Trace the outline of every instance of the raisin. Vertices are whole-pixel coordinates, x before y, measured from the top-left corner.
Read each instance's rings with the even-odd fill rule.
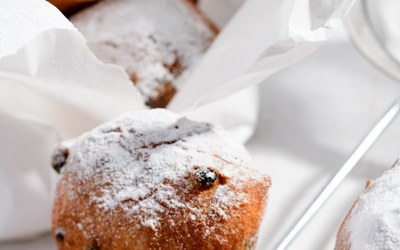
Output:
[[[64,239],[64,234],[62,229],[61,228],[57,228],[59,229],[56,229],[55,237],[57,241],[63,241]]]
[[[67,148],[62,146],[58,146],[53,152],[51,160],[51,164],[57,173],[60,173],[61,169],[65,164],[67,160],[69,153],[68,149]]]
[[[204,187],[208,187],[208,188],[213,186],[218,177],[217,174],[210,170],[206,169],[199,169],[196,174],[197,178],[200,183],[201,186]]]

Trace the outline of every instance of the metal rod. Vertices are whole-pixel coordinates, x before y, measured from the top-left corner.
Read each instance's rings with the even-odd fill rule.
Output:
[[[315,214],[349,173],[367,152],[397,115],[400,109],[400,100],[399,98],[375,125],[372,129],[356,148],[348,159],[336,174],[325,187],[318,196],[308,208],[300,219],[292,228],[276,249],[278,250],[282,250],[286,249]]]

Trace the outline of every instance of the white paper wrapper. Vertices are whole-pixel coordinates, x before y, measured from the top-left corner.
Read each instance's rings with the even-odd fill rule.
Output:
[[[5,134],[0,143],[1,156],[0,161],[0,200],[6,203],[0,210],[0,240],[29,237],[48,229],[50,225],[51,194],[53,190],[52,173],[48,160],[52,145],[62,138],[74,137],[107,120],[129,110],[146,108],[142,105],[142,99],[123,70],[116,66],[103,64],[89,51],[81,34],[53,6],[42,0],[0,0],[0,127]],[[319,1],[278,1],[248,0],[235,16],[223,30],[215,43],[174,100],[170,108],[185,111],[197,103],[203,107],[187,114],[191,117],[220,124],[232,132],[242,141],[246,140],[253,132],[257,111],[255,89],[243,91],[222,100],[226,96],[261,81],[273,73],[312,52],[326,39],[326,35],[343,16],[352,4],[352,0],[331,1],[326,4]],[[225,21],[230,14],[226,13],[225,18],[220,23]],[[240,1],[226,0],[233,4]]]
[[[316,50],[326,40],[329,33],[342,19],[356,0],[333,0],[329,1],[311,0],[279,0],[274,1],[256,0],[247,0],[229,22],[213,44],[202,61],[171,103],[170,108],[177,111],[195,105],[200,106],[219,99],[232,93],[260,82],[279,70],[293,63]],[[193,100],[198,100],[194,105]]]
[[[0,212],[0,234],[2,239],[7,239],[30,235],[48,230],[50,221],[51,208],[48,204],[53,192],[55,185],[55,174],[49,170],[48,164],[51,150],[60,138],[55,128],[28,120],[17,118],[11,115],[0,112],[0,139],[1,143],[0,158],[0,197],[1,201]]]

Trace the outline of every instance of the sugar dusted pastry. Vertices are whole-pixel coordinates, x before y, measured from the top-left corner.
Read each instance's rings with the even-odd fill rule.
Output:
[[[75,15],[70,19],[79,30],[86,37],[89,46],[99,59],[105,62],[116,64],[123,67],[129,75],[132,81],[143,95],[148,106],[153,107],[165,107],[175,94],[177,83],[182,80],[182,76],[189,68],[195,64],[209,46],[217,32],[215,27],[205,18],[190,0],[103,0],[97,4],[82,11]]]
[[[120,117],[89,132],[74,140],[66,142],[55,149],[52,160],[53,166],[62,176],[57,188],[53,211],[52,234],[56,240],[59,249],[239,249],[254,249],[258,229],[263,213],[268,191],[270,186],[270,179],[251,167],[249,156],[243,147],[234,142],[221,129],[208,124],[191,121],[164,110],[155,110],[136,112]]]
[[[372,183],[368,183],[365,191],[355,203],[347,215],[337,234],[336,250],[396,250],[400,249],[400,166],[397,164]]]

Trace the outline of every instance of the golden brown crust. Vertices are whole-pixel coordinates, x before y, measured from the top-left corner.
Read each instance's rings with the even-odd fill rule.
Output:
[[[176,93],[176,90],[174,86],[170,83],[166,83],[164,86],[160,86],[158,90],[157,91],[158,93],[156,97],[148,100],[146,103],[147,106],[151,108],[163,108],[167,107],[167,106],[172,99]]]
[[[257,232],[262,216],[270,184],[270,179],[265,177],[265,183],[255,182],[246,183],[240,191],[249,194],[249,201],[227,211],[229,220],[224,219],[216,213],[207,214],[206,224],[190,217],[190,211],[184,208],[170,210],[161,216],[162,220],[160,228],[155,232],[151,228],[139,226],[140,222],[134,216],[127,218],[120,207],[116,207],[114,211],[109,212],[98,207],[91,199],[91,195],[99,193],[101,188],[95,184],[96,177],[91,181],[81,182],[71,173],[66,173],[57,187],[57,195],[53,209],[52,234],[55,239],[60,238],[56,234],[62,232],[62,240],[58,239],[57,243],[59,250],[80,249],[198,249],[219,249],[223,250],[234,249],[251,249],[255,246]],[[189,202],[195,202],[199,209],[206,211],[213,200],[212,196],[218,183],[213,188],[202,190],[196,187],[189,193],[183,192],[184,188],[176,187],[182,190],[177,194]],[[81,195],[71,196],[68,188],[71,182],[81,191]],[[207,235],[208,227],[217,225],[213,234]]]
[[[84,8],[89,6],[97,2],[99,0],[47,0],[59,9],[64,15],[69,16]]]
[[[347,224],[352,212],[352,211],[356,204],[357,204],[358,200],[352,205],[352,206],[346,215],[344,219],[344,220],[340,226],[336,236],[337,239],[336,240],[335,250],[350,250],[351,248],[351,244],[349,238],[349,233],[347,230]]]
[[[196,5],[198,4],[198,0],[187,0],[190,2]]]

